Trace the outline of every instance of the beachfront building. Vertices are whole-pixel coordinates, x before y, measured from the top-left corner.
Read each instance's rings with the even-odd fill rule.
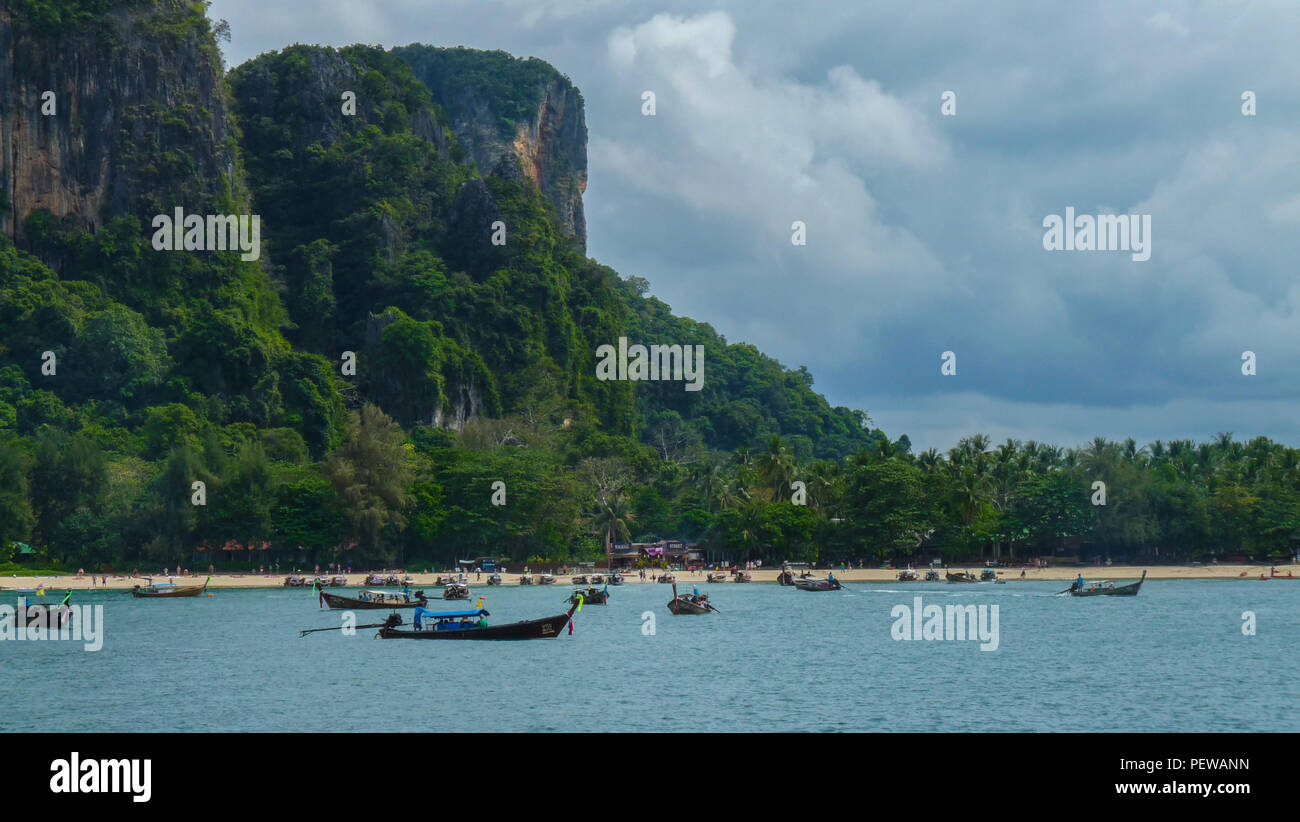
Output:
[[[623,569],[636,568],[640,564],[647,566],[656,566],[665,561],[670,566],[678,565],[682,567],[704,563],[704,553],[693,543],[688,544],[678,540],[663,540],[652,543],[612,543],[610,551],[610,569]]]

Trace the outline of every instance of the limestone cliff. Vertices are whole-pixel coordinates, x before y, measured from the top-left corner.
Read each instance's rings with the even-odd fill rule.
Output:
[[[412,45],[392,50],[411,65],[416,76],[427,85],[458,140],[481,173],[517,181],[531,180],[555,208],[562,227],[586,247],[586,227],[582,198],[587,182],[587,134],[582,96],[570,81],[548,64],[535,58],[519,59],[503,52]]]
[[[178,0],[102,0],[103,11],[83,22],[78,18],[55,23],[35,16],[32,0],[0,0],[0,231],[21,237],[24,219],[34,210],[45,209],[57,217],[72,217],[83,227],[94,231],[111,217],[134,213],[146,227],[152,216],[180,206],[189,212],[206,212],[230,197],[236,159],[219,54],[202,7]]]

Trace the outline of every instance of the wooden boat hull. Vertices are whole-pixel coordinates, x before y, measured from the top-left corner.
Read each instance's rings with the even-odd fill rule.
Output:
[[[558,637],[571,618],[572,610],[568,613],[534,620],[521,621],[516,623],[481,627],[475,625],[436,630],[416,631],[412,629],[382,628],[378,631],[378,637],[385,639],[475,640],[503,640],[552,639]]]
[[[794,575],[789,572],[783,572],[777,576],[777,580],[780,585],[786,586],[790,586],[794,585]]]
[[[449,587],[445,590],[442,598],[445,600],[468,600],[470,597],[470,591],[468,587]]]
[[[974,583],[979,581],[972,575],[964,573],[960,574],[946,573],[947,583]]]
[[[320,600],[331,609],[352,610],[385,610],[412,609],[421,605],[427,605],[427,600],[414,600],[407,602],[399,602],[393,601],[383,602],[345,597],[322,591],[320,595]]]
[[[798,590],[811,591],[826,591],[841,590],[841,586],[838,580],[821,580],[813,581],[800,579],[796,579],[793,584]]]
[[[711,609],[690,600],[685,595],[681,595],[674,600],[667,603],[668,609],[676,615],[699,615],[713,613]]]
[[[30,627],[37,627],[58,629],[70,625],[72,618],[72,610],[63,605],[41,604],[28,604],[23,625]]]
[[[1070,595],[1078,597],[1105,596],[1136,596],[1145,580],[1146,574],[1145,569],[1141,578],[1136,582],[1121,586],[1116,586],[1112,588],[1104,588],[1099,586],[1093,589],[1073,590],[1069,591]]]
[[[609,593],[602,591],[597,591],[591,592],[585,590],[581,591],[575,591],[566,601],[576,604],[578,593],[584,597],[583,601],[585,605],[604,605],[608,603]]]
[[[178,587],[172,590],[154,591],[149,591],[139,588],[133,589],[131,593],[134,598],[172,598],[195,597],[200,596],[206,589],[206,584],[199,586]]]

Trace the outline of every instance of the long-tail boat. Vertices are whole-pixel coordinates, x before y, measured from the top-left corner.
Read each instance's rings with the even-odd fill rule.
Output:
[[[498,586],[503,584],[502,576],[498,573],[493,573],[488,577],[487,584],[490,586]]]
[[[15,612],[15,620],[18,614],[24,614],[24,624],[28,626],[50,628],[62,628],[72,620],[72,610],[67,604],[71,597],[72,591],[68,590],[66,595],[58,606],[43,603],[28,605],[26,597],[20,597],[19,605]]]
[[[327,606],[332,609],[356,610],[405,609],[427,604],[427,598],[422,590],[409,594],[405,592],[394,592],[371,590],[362,591],[357,598],[342,596],[319,589],[319,599],[322,607]]]
[[[674,598],[666,605],[674,615],[698,615],[711,613],[717,611],[708,600],[708,595],[695,593],[689,594],[678,594],[675,582],[673,588]]]
[[[378,631],[377,636],[384,639],[404,638],[417,639],[478,640],[513,640],[554,638],[558,637],[578,606],[576,602],[566,613],[560,615],[493,626],[485,623],[489,612],[484,609],[454,612],[416,612],[418,625],[406,630],[396,627],[401,624],[400,614],[390,615],[388,622]]]
[[[752,582],[752,575],[749,571],[741,570],[735,570],[733,577],[733,581],[737,583],[745,583]]]
[[[813,591],[826,591],[839,590],[843,587],[839,581],[833,578],[824,579],[811,575],[800,577],[795,579],[793,584],[798,590]]]
[[[389,586],[408,585],[413,582],[412,578],[408,575],[400,577],[396,574],[371,573],[365,578],[364,584],[368,586],[389,585]]]
[[[151,578],[146,577],[149,581],[149,585],[143,588],[138,585],[134,586],[131,593],[134,598],[159,598],[196,597],[201,595],[206,589],[211,577],[209,576],[202,586],[176,586],[173,582],[161,583],[154,583]]]
[[[706,581],[709,583],[725,583],[727,580],[727,574],[724,572],[713,573],[711,572],[707,574]]]
[[[785,586],[793,586],[795,578],[793,572],[788,569],[783,569],[778,575],[777,580],[780,585]]]
[[[974,583],[980,580],[972,574],[965,571],[958,573],[947,571],[946,578],[948,583]]]
[[[919,577],[916,571],[911,569],[905,569],[898,572],[898,581],[902,582],[911,581],[918,581]]]
[[[534,576],[530,572],[526,572],[520,576],[519,585],[531,585],[535,584]]]
[[[670,572],[664,574],[658,578],[657,583],[676,583],[675,575]]]
[[[540,585],[551,585],[556,584],[556,579],[554,575],[548,573],[544,573],[539,576],[538,583]]]
[[[998,580],[996,569],[992,567],[986,566],[981,570],[980,581],[983,582],[995,582]]]
[[[444,588],[443,600],[466,600],[470,598],[470,589],[468,585],[463,583],[451,583]]]
[[[603,605],[608,604],[609,594],[607,589],[598,589],[594,587],[587,587],[589,588],[576,590],[565,600],[576,605],[578,596],[581,595],[585,604],[592,605],[598,604]]]
[[[936,582],[940,581],[940,576],[937,570],[932,568],[925,571],[924,580],[928,582]]]
[[[571,581],[573,585],[589,585],[589,580],[586,575],[574,575]]]
[[[1144,570],[1140,579],[1136,582],[1125,585],[1117,586],[1112,582],[1103,580],[1099,581],[1085,582],[1082,588],[1073,586],[1066,592],[1073,596],[1085,597],[1092,596],[1137,596],[1148,572]]]
[[[619,572],[616,571],[611,573],[608,580],[608,584],[615,585],[622,585],[626,582],[624,576]]]

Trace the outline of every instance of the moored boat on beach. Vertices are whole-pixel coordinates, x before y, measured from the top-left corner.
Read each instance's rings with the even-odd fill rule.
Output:
[[[658,578],[657,582],[660,583],[671,584],[676,582],[675,574],[670,573],[666,573]]]
[[[498,573],[493,573],[488,577],[487,584],[490,586],[495,586],[502,585],[503,581],[501,575]]]
[[[948,571],[946,577],[948,583],[975,583],[980,580],[969,572],[963,571],[959,573]]]
[[[715,573],[711,572],[706,575],[706,582],[711,583],[725,583],[727,580],[727,575],[723,572]]]
[[[925,573],[924,580],[928,582],[936,582],[940,581],[940,576],[937,570],[930,568]]]
[[[378,586],[382,585],[391,586],[403,586],[411,584],[413,581],[410,576],[402,576],[400,577],[396,574],[373,573],[366,576],[363,584],[367,586]]]
[[[526,572],[519,578],[519,585],[531,585],[535,584],[534,576],[530,572]]]
[[[609,575],[608,584],[615,585],[620,585],[624,584],[625,580],[622,574],[618,572],[614,572]]]
[[[899,572],[898,577],[898,581],[902,582],[911,581],[918,581],[918,576],[915,570],[909,569],[904,569]]]
[[[538,584],[543,585],[552,585],[556,583],[556,579],[553,574],[544,573],[539,576]]]
[[[998,580],[996,569],[990,566],[986,566],[981,570],[980,581],[983,582],[994,582]]]
[[[589,585],[589,580],[586,575],[574,575],[571,581],[573,585]]]
[[[733,582],[740,583],[745,583],[752,582],[752,575],[749,571],[741,570],[735,570],[733,577]]]

